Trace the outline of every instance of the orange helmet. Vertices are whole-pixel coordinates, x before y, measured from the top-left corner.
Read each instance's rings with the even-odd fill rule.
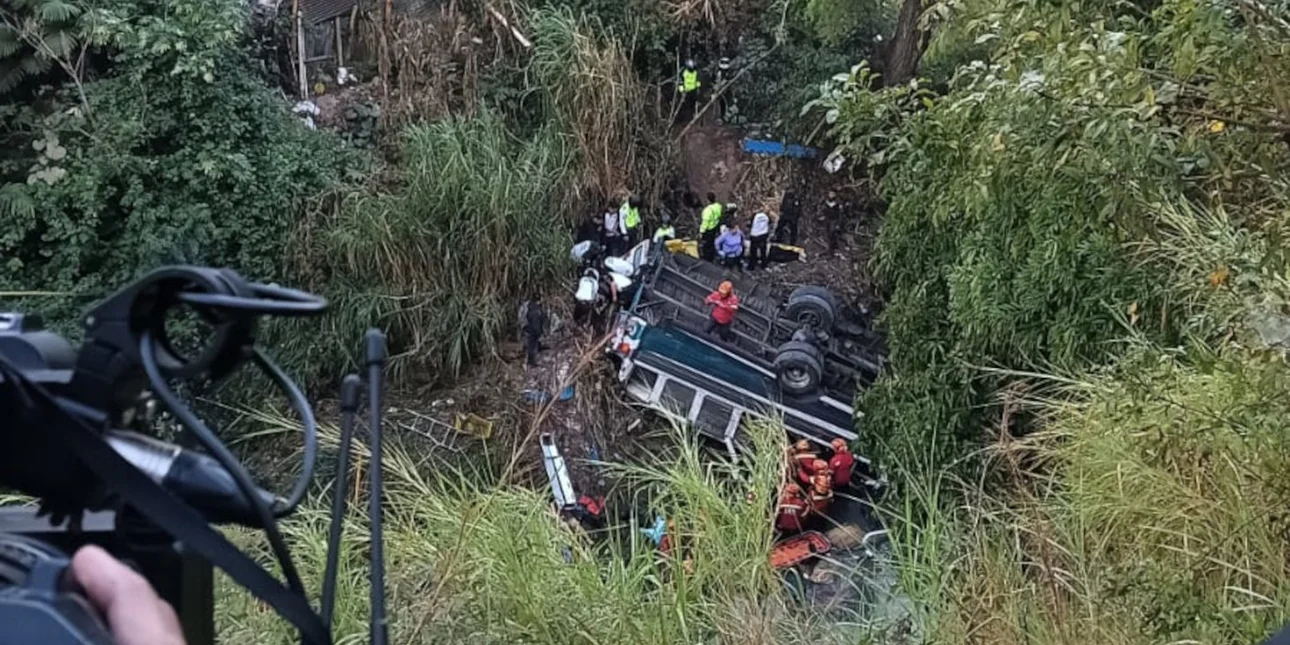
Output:
[[[785,487],[785,493],[792,495],[797,495],[801,493],[801,487],[797,483],[789,482]]]
[[[836,452],[848,452],[848,447],[844,439],[839,438],[835,438],[831,443],[832,448]]]
[[[812,462],[812,471],[817,472],[823,471],[828,469],[828,462],[820,459],[817,459]]]
[[[810,450],[810,445],[808,441],[803,439],[797,442],[794,447],[796,451],[803,452]]]
[[[733,293],[733,285],[731,281],[725,280],[720,283],[718,287],[718,292],[724,296]]]

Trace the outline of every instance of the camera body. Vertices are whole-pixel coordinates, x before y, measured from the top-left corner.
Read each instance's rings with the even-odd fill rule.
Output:
[[[85,544],[94,543],[135,567],[176,610],[189,645],[213,644],[213,571],[215,567],[298,630],[307,645],[332,645],[331,618],[344,505],[344,468],[338,472],[320,611],[313,607],[277,521],[290,515],[306,497],[319,454],[317,422],[304,392],[256,343],[257,321],[264,316],[301,317],[320,315],[327,307],[326,299],[296,289],[248,281],[230,269],[170,265],[151,272],[96,304],[81,319],[85,336],[75,349],[64,337],[43,329],[39,317],[0,312],[0,408],[7,420],[0,427],[0,488],[36,498],[40,508],[0,508],[0,645],[34,642],[49,645],[113,642],[69,572],[70,554]],[[237,458],[178,393],[176,385],[219,382],[245,364],[253,365],[274,384],[301,420],[302,468],[289,494],[281,497],[259,487]],[[372,643],[387,643],[380,525],[381,468],[370,468]],[[384,333],[370,328],[365,337],[372,462],[380,464],[380,406],[386,353]],[[281,580],[214,527],[233,523],[263,532],[281,575]],[[342,453],[348,455],[362,380],[352,373],[342,383]],[[150,435],[154,409],[167,414],[198,446],[185,447]],[[196,326],[171,329],[174,313],[195,315]]]
[[[66,522],[56,525],[30,507],[0,508],[0,552],[10,540],[33,540],[60,551],[51,555],[67,559],[81,547],[90,544],[100,546],[122,561],[136,569],[178,613],[188,645],[215,645],[213,613],[213,568],[204,558],[177,549],[171,539],[138,519],[108,511],[84,514],[79,531],[72,531]],[[78,599],[74,589],[43,586],[37,578],[15,588],[0,588],[0,624],[6,625],[5,632],[17,628],[21,621],[5,621],[6,607],[42,605],[45,611],[57,614],[72,624],[78,624]],[[39,643],[46,645],[63,645],[56,639],[57,631],[43,637],[39,634],[23,634],[17,631],[0,635],[0,643],[11,637],[22,636],[12,642]],[[105,641],[85,640],[68,643],[110,643],[110,639]],[[43,621],[27,621],[33,629],[38,628]],[[93,625],[86,625],[82,631],[93,634]]]

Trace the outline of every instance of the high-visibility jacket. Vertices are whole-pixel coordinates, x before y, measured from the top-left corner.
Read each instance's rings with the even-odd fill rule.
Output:
[[[640,218],[639,209],[630,205],[630,202],[624,202],[619,209],[619,213],[625,228],[629,231],[636,229],[640,223]]]
[[[697,70],[686,69],[682,71],[682,81],[680,89],[682,93],[689,93],[698,90],[701,85]]]
[[[659,227],[655,232],[653,236],[653,241],[656,243],[669,239],[675,238],[675,228],[670,225],[665,225]]]
[[[720,203],[714,202],[703,209],[701,217],[700,232],[703,233],[717,228],[720,224],[723,210],[723,206]]]

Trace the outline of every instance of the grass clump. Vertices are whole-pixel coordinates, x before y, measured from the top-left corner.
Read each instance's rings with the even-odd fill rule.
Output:
[[[919,599],[931,631],[941,642],[1147,645],[1151,643],[1258,643],[1290,619],[1290,518],[1283,509],[1290,463],[1290,439],[1283,431],[1290,416],[1290,368],[1285,359],[1285,340],[1269,343],[1267,317],[1284,315],[1290,281],[1275,236],[1239,226],[1224,210],[1160,203],[1154,213],[1160,233],[1135,249],[1145,261],[1173,268],[1166,277],[1186,341],[1169,347],[1151,341],[1130,318],[1117,361],[1070,378],[996,372],[1005,379],[1026,379],[1034,385],[1003,406],[1030,417],[1036,432],[1020,438],[1003,432],[979,454],[995,485],[960,480],[912,462],[896,542],[907,589]]]
[[[525,294],[557,278],[571,241],[564,203],[572,159],[557,133],[547,128],[528,139],[513,138],[495,116],[486,113],[474,118],[447,120],[407,129],[401,150],[402,160],[391,191],[353,195],[318,215],[307,225],[314,232],[300,238],[297,254],[303,271],[331,289],[324,289],[338,305],[321,338],[296,336],[284,339],[290,354],[321,345],[343,349],[370,324],[384,327],[398,352],[391,362],[394,370],[423,369],[432,374],[456,375],[467,363],[494,348],[512,321],[515,303]]]
[[[1029,473],[1018,473],[1011,488],[993,497],[972,486],[961,486],[967,503],[936,515],[934,525],[951,527],[949,531],[917,533],[957,567],[939,574],[939,585],[923,584],[941,642],[970,643],[1103,643],[1131,645],[1168,642],[1257,643],[1290,618],[1290,550],[1283,475],[1290,467],[1290,446],[1283,429],[1290,407],[1284,396],[1290,376],[1284,364],[1235,351],[1203,371],[1157,355],[1124,364],[1123,371],[1073,385],[1082,400],[1045,405],[1046,430],[993,455],[1035,466]]]
[[[648,466],[619,469],[640,493],[641,524],[652,525],[654,512],[674,519],[687,564],[659,555],[639,532],[632,512],[604,534],[593,536],[562,523],[552,512],[547,492],[501,483],[488,473],[458,470],[442,464],[425,470],[423,460],[395,441],[386,455],[387,492],[385,533],[392,643],[449,642],[586,644],[673,643],[794,643],[820,635],[824,627],[794,608],[768,563],[767,550],[771,541],[771,501],[781,468],[778,431],[767,428],[759,442],[769,447],[743,466],[706,462],[697,446],[686,442]],[[367,569],[365,505],[351,506],[340,569],[336,641],[361,640],[367,632]],[[294,641],[288,626],[222,577],[217,623],[221,640],[232,642],[285,643]],[[324,561],[327,519],[324,500],[318,500],[284,525],[303,577],[316,588]],[[260,544],[250,533],[234,536],[246,547]],[[333,446],[336,431],[325,429]]]
[[[619,198],[631,190],[654,203],[658,199],[669,168],[663,126],[657,113],[658,99],[637,77],[627,51],[620,41],[603,37],[608,31],[596,16],[576,15],[568,7],[534,10],[528,15],[536,45],[529,69],[541,90],[543,111],[548,121],[561,129],[574,144],[581,164],[575,183],[576,194],[598,209],[602,198]]]

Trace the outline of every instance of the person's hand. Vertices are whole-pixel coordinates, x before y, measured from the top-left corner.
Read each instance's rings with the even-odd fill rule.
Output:
[[[76,552],[71,563],[71,574],[84,590],[89,601],[106,619],[117,645],[186,645],[177,615],[171,606],[159,597],[147,580],[99,547],[88,544]]]

